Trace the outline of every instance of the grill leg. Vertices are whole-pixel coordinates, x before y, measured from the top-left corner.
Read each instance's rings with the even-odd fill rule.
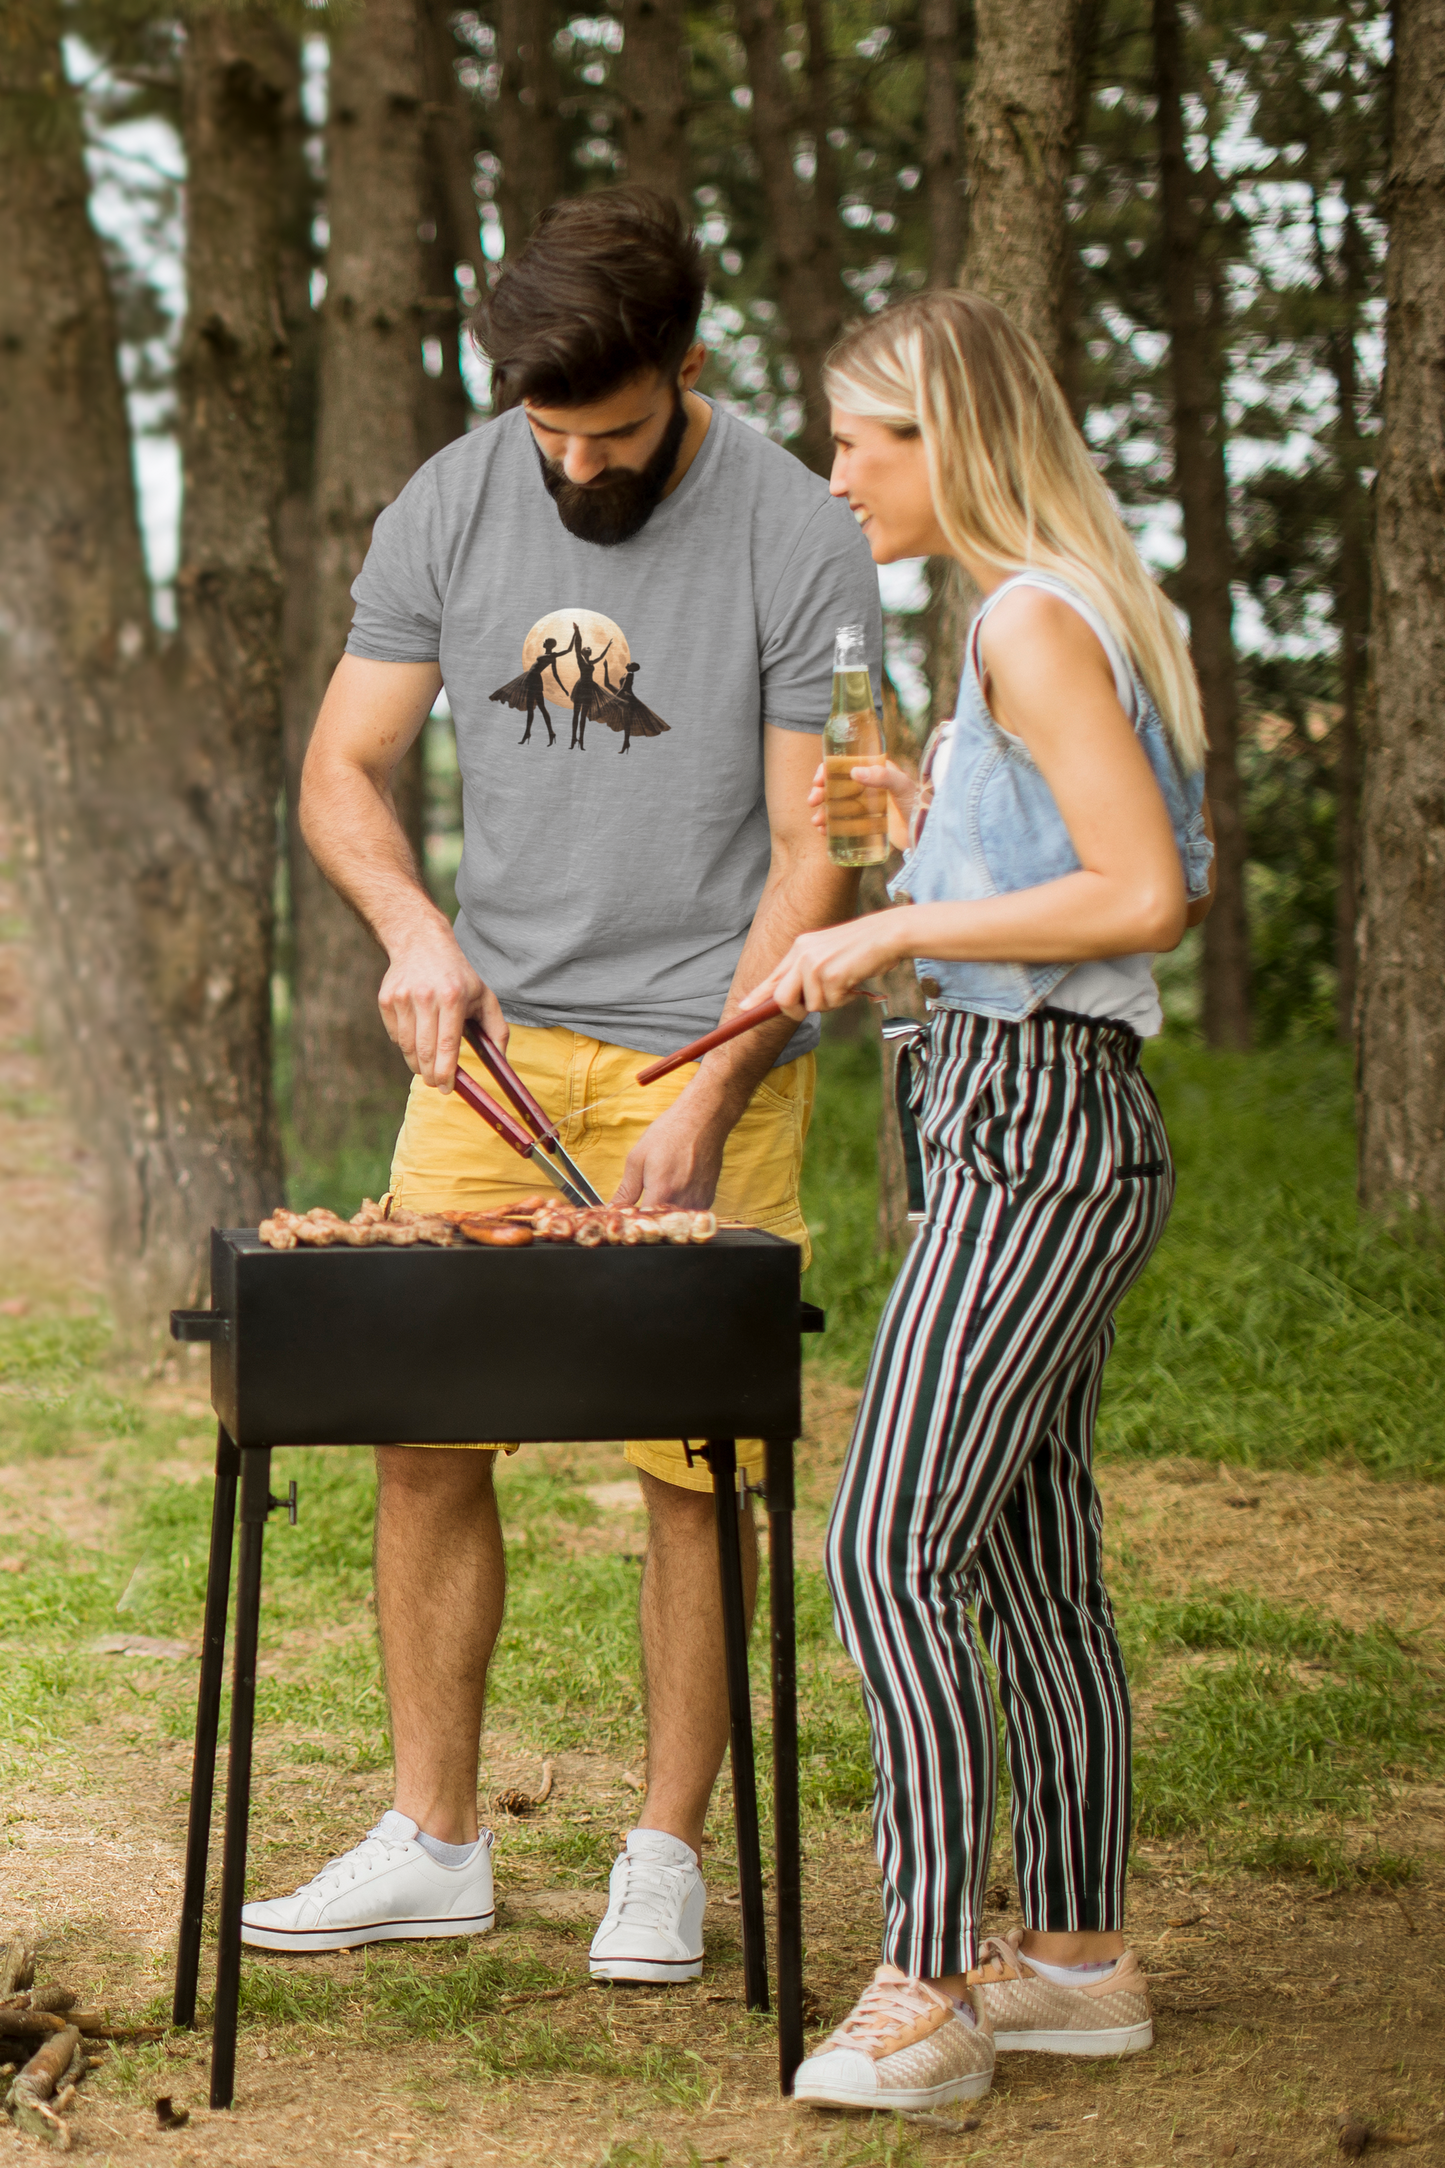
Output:
[[[769,2008],[763,1887],[739,1527],[735,1440],[709,1441],[708,1456],[713,1478],[718,1539],[720,1588],[731,1729],[731,1755],[740,1891],[745,1994],[748,2009],[764,2012]]]
[[[194,2026],[213,1797],[238,1474],[241,1456],[223,1426],[218,1426],[211,1533],[186,1854],[185,1880],[173,2003],[173,2024],[186,2028]]]
[[[263,1543],[269,1503],[271,1448],[248,1448],[241,1457],[241,1534],[234,1647],[234,1669],[210,2095],[211,2108],[230,2107],[233,2099],[241,1950],[240,1935],[247,1848]]]
[[[780,2089],[785,2096],[792,2094],[794,2077],[803,2054],[801,1879],[793,1535],[794,1481],[794,1440],[768,1440],[767,1474],[770,1586]]]

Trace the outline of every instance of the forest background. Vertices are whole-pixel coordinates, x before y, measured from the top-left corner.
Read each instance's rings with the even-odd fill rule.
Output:
[[[709,257],[707,390],[821,469],[829,459],[821,361],[847,321],[927,284],[970,283],[1002,300],[1041,339],[1139,543],[1186,615],[1206,701],[1220,884],[1214,915],[1162,968],[1172,1026],[1219,1050],[1360,1037],[1361,1194],[1377,1210],[1445,1200],[1440,747],[1445,261],[1445,16],[1437,0],[1295,6],[1274,0],[747,0],[701,9],[647,0],[584,16],[535,0],[459,10],[428,0],[307,7],[31,0],[4,10],[0,286],[5,361],[0,456],[0,733],[47,1030],[106,1176],[117,1309],[135,1323],[191,1291],[210,1223],[253,1223],[283,1192],[344,1201],[381,1180],[404,1075],[374,1010],[380,953],[322,883],[296,834],[294,782],[374,518],[423,459],[489,411],[465,319],[542,207],[557,197],[633,177],[689,204]],[[968,601],[948,567],[920,562],[886,574],[889,735],[906,757],[951,704]],[[459,848],[458,782],[444,702],[400,780],[401,808],[434,892],[446,902]],[[879,1243],[901,1234],[897,1172],[885,1126]]]

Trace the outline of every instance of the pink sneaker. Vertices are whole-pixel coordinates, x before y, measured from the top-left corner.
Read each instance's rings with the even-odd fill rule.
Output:
[[[1099,2058],[1130,2055],[1151,2047],[1154,2037],[1147,1982],[1134,1953],[1127,1950],[1110,1972],[1088,1985],[1062,1986],[1037,1973],[1020,1949],[1021,1933],[1016,1930],[1005,1939],[989,1938],[980,1949],[980,1965],[966,1976],[979,1990],[990,2014],[997,2052],[1038,2051]]]
[[[954,2101],[975,2099],[988,2091],[993,2077],[994,2045],[980,1993],[972,1993],[973,2011],[967,2016],[935,1988],[885,1963],[843,2023],[797,2070],[794,2098],[808,2104],[890,2112],[928,2110]]]

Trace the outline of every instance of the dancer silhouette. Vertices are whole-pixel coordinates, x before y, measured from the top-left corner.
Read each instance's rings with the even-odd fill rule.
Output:
[[[667,732],[671,727],[636,698],[634,679],[641,666],[637,661],[630,661],[625,670],[622,685],[601,701],[597,711],[600,718],[610,728],[625,733],[620,753],[629,753],[632,734],[648,737]]]
[[[526,711],[526,728],[520,744],[525,745],[530,740],[535,714],[540,713],[547,731],[549,745],[556,743],[556,736],[547,713],[543,688],[546,672],[550,667],[563,698],[567,698],[567,689],[561,677],[555,639],[549,638],[543,642],[543,651],[526,672],[489,695],[490,700]]]
[[[608,695],[597,685],[594,673],[596,665],[611,651],[611,640],[595,657],[591,648],[583,645],[579,626],[574,621],[572,641],[563,653],[576,652],[578,674],[573,690],[572,736],[570,749],[585,749],[585,725],[588,718],[598,712],[602,702]]]

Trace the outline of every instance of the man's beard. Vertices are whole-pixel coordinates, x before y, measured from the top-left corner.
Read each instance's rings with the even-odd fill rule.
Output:
[[[658,447],[645,466],[638,470],[613,469],[603,478],[589,484],[573,484],[536,448],[544,484],[556,505],[563,524],[573,536],[593,544],[612,546],[628,541],[641,530],[666,492],[689,421],[681,393],[675,395],[675,407]]]

